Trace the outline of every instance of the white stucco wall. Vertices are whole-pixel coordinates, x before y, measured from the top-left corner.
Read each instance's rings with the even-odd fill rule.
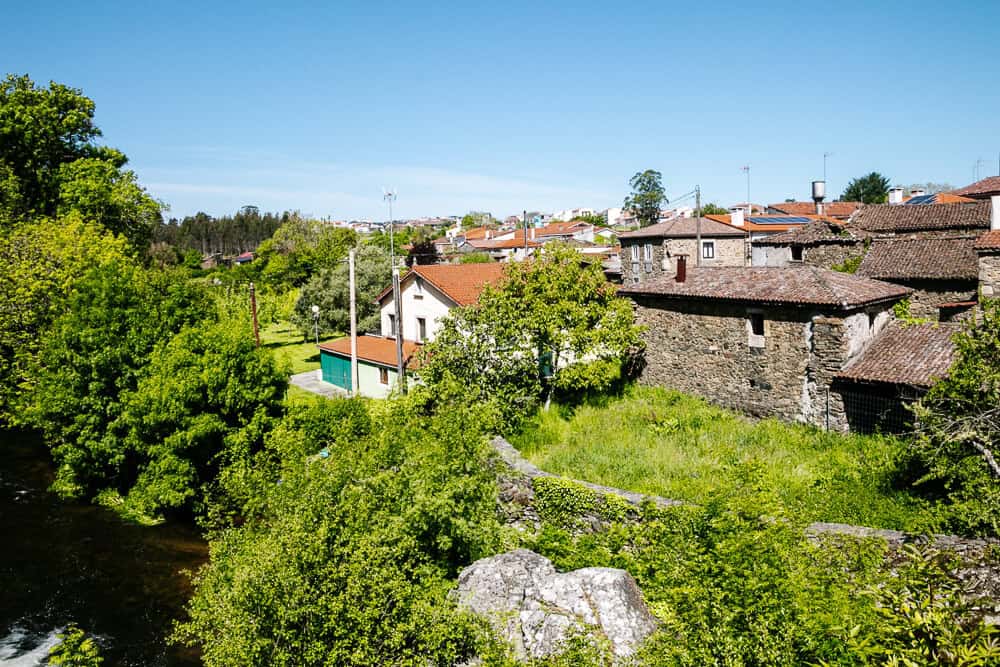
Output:
[[[432,341],[440,325],[438,321],[448,313],[453,302],[419,276],[415,276],[412,280],[406,281],[402,287],[402,314],[403,326],[402,331],[404,340],[418,340],[418,318],[424,318],[426,322],[427,341]],[[380,315],[382,336],[390,336],[389,316],[396,311],[391,293],[381,304]]]
[[[372,398],[385,398],[389,394],[396,383],[397,379],[397,374],[395,370],[388,370],[388,385],[383,385],[380,381],[379,367],[365,362],[359,362],[358,369],[359,393],[364,396]]]

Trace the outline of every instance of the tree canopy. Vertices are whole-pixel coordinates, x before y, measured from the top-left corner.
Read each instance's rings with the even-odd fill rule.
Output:
[[[662,183],[662,175],[657,171],[648,169],[642,172],[638,172],[630,179],[629,183],[633,192],[624,200],[623,207],[634,212],[641,228],[657,223],[662,205],[668,203]]]
[[[863,176],[852,179],[849,183],[841,197],[841,201],[857,201],[867,204],[878,204],[885,203],[888,199],[888,192],[890,185],[890,179],[877,172],[872,172]]]

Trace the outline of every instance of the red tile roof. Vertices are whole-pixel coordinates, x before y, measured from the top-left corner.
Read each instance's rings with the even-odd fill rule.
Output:
[[[975,199],[956,195],[951,193],[940,192],[929,195],[929,199],[923,200],[922,205],[955,203],[965,203],[975,201]],[[912,196],[904,199],[902,203],[905,204],[914,198]]]
[[[988,228],[990,221],[990,201],[976,201],[969,203],[937,204],[923,205],[898,205],[880,204],[863,206],[850,220],[853,227],[873,232],[904,232],[938,230]]]
[[[976,250],[980,250],[989,251],[993,250],[1000,251],[1000,230],[991,230],[979,237],[976,241],[974,246]]]
[[[768,209],[782,213],[793,215],[803,215],[816,214],[816,206],[814,202],[789,202],[777,203],[768,205]],[[848,218],[861,206],[861,202],[847,202],[834,201],[823,203],[824,215],[835,218]]]
[[[906,325],[893,323],[877,336],[860,358],[838,374],[838,378],[856,381],[908,385],[920,387],[929,387],[938,379],[946,376],[956,356],[955,346],[951,338],[962,328],[952,324],[939,323]]]
[[[844,224],[827,220],[816,220],[785,232],[768,236],[754,241],[753,245],[757,246],[766,245],[806,245],[829,244],[851,244],[861,242],[866,235],[865,233],[857,234],[850,228]]]
[[[785,224],[779,223],[757,224],[745,216],[743,226],[737,226],[732,224],[731,215],[727,214],[710,214],[703,217],[734,227],[734,229],[753,232],[768,232],[777,233],[799,228],[806,224],[798,220]],[[753,218],[778,218],[785,217],[799,219],[806,217],[809,221],[827,219],[822,216],[812,215],[794,215],[776,214],[770,215],[766,214],[749,216]]]
[[[695,238],[698,233],[698,222],[696,218],[680,218],[655,224],[630,232],[619,234],[619,239],[648,238]],[[746,232],[737,227],[703,216],[701,223],[701,235],[708,238],[717,237],[743,237]]]
[[[947,280],[978,280],[978,260],[974,247],[975,241],[974,237],[946,237],[942,238],[889,238],[874,241],[858,268],[857,274],[871,278],[893,280],[924,279]]]
[[[359,360],[367,361],[380,365],[395,368],[397,364],[396,342],[394,338],[388,338],[370,335],[362,335],[357,337],[357,353]],[[321,343],[319,349],[343,356],[350,357],[351,352],[350,337],[344,337],[332,341]],[[419,343],[404,340],[403,345],[404,367],[413,368],[417,365],[414,356],[422,347]]]
[[[975,198],[985,198],[994,195],[1000,195],[1000,176],[991,176],[976,182],[968,186],[952,191],[951,194],[956,195]]]
[[[486,285],[497,283],[503,278],[505,267],[502,263],[492,262],[488,263],[416,265],[402,278],[401,285],[420,276],[459,306],[466,306],[476,302]],[[381,301],[392,292],[391,285],[378,295],[375,301]]]
[[[776,305],[807,305],[830,306],[840,309],[849,309],[869,304],[901,299],[912,292],[907,288],[853,275],[811,266],[792,267],[688,267],[686,281],[678,283],[673,275],[662,275],[639,284],[625,286],[619,289],[619,294],[641,296],[646,295],[688,300],[703,299]]]
[[[526,244],[522,233],[513,238],[500,240],[494,239],[485,240],[485,239],[466,241],[467,244],[474,248],[482,250],[493,250],[522,248],[526,246],[530,248],[535,247],[541,247],[542,243],[529,239]]]

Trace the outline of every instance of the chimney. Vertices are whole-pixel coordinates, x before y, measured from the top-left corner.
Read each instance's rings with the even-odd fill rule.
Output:
[[[1000,230],[1000,195],[995,195],[991,197],[991,222],[990,229],[994,231]]]
[[[812,197],[814,201],[817,215],[824,215],[823,201],[826,193],[825,186],[825,181],[820,180],[812,182]]]
[[[685,282],[686,278],[686,255],[677,255],[677,269],[675,278],[676,282],[681,283]]]
[[[492,239],[491,238],[492,232],[490,231],[492,230],[485,230],[485,234],[484,235],[486,240]]]
[[[891,205],[897,205],[902,203],[903,197],[903,187],[896,186],[889,189],[888,196],[888,203]]]
[[[926,194],[926,190],[925,190],[921,188],[911,189],[910,196],[913,197],[922,196]]]
[[[730,210],[731,220],[731,224],[737,227],[744,227],[744,209],[740,207],[735,207]]]
[[[530,236],[531,240],[534,240],[535,238],[535,227],[531,227],[530,232]]]

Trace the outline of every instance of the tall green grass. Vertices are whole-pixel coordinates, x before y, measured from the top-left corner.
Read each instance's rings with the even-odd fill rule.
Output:
[[[843,522],[874,527],[918,531],[934,529],[931,508],[926,501],[911,493],[899,474],[906,458],[906,442],[891,437],[836,434],[773,420],[753,421],[690,396],[661,388],[631,387],[623,396],[592,407],[555,408],[539,413],[512,441],[530,461],[547,471],[569,477],[695,503],[706,502],[713,492],[741,483],[740,467],[754,466],[790,511],[808,521]]]

